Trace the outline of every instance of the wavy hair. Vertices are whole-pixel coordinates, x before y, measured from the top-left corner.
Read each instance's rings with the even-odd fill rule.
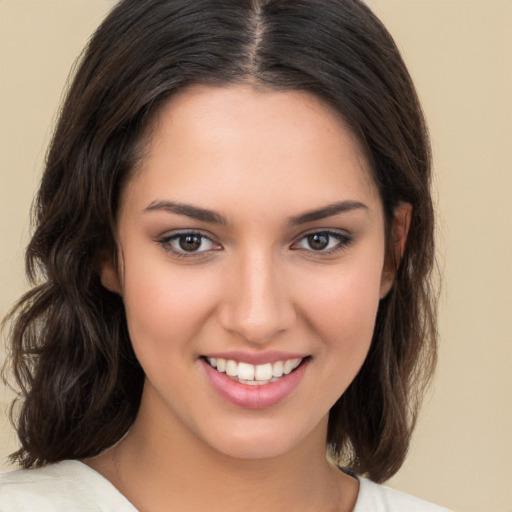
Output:
[[[11,411],[22,447],[10,457],[26,469],[62,460],[92,457],[118,441],[132,425],[140,404],[144,375],[130,344],[122,298],[101,286],[97,266],[99,252],[116,250],[114,234],[120,191],[142,153],[146,128],[163,103],[173,94],[192,84],[224,85],[247,83],[275,88],[308,91],[338,111],[366,150],[373,178],[382,199],[387,228],[388,257],[392,259],[390,227],[396,207],[403,201],[412,204],[412,218],[405,252],[400,262],[394,261],[395,282],[391,292],[380,303],[371,348],[361,371],[330,411],[327,449],[337,462],[380,483],[397,472],[406,455],[422,392],[434,369],[436,349],[436,297],[429,278],[434,267],[433,212],[430,190],[431,160],[427,130],[414,86],[392,37],[365,4],[358,0],[123,0],[116,5],[89,42],[74,72],[46,159],[46,165],[34,207],[34,232],[26,252],[26,269],[33,286],[17,303],[7,319],[10,324],[10,370],[20,391],[16,405]]]

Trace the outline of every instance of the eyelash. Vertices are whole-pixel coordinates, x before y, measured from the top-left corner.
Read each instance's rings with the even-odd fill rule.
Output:
[[[190,258],[191,257],[201,257],[212,250],[217,251],[223,248],[209,237],[200,232],[194,231],[182,231],[159,239],[158,242],[166,251],[178,257]],[[353,243],[354,239],[350,234],[344,232],[329,230],[323,230],[319,231],[314,231],[304,234],[295,242],[289,247],[293,250],[301,250],[317,254],[328,255],[333,254],[345,249]],[[186,251],[183,247],[179,248],[173,246],[173,242],[179,243],[186,237],[197,237],[200,241],[199,248],[207,240],[214,248],[209,249]],[[318,249],[302,247],[296,247],[303,241],[311,243],[313,236],[322,236],[327,238],[327,248]],[[332,238],[338,241],[333,247],[329,247]]]
[[[345,249],[354,242],[353,236],[345,232],[330,230],[322,230],[320,231],[313,231],[302,235],[300,239],[291,246],[292,250],[304,250],[316,254],[329,255],[334,254]],[[309,237],[322,236],[327,238],[327,248],[319,249],[307,248],[293,247],[305,240],[307,244]],[[331,239],[335,239],[337,242],[334,246],[329,248],[331,243]]]
[[[199,239],[202,246],[205,241],[211,242],[209,243],[216,248],[210,250],[220,250],[220,245],[216,243],[209,237],[200,232],[194,231],[182,231],[169,236],[166,236],[157,241],[163,247],[165,251],[169,252],[178,257],[195,257],[202,256],[209,251],[209,249],[203,250],[186,251],[182,246],[181,249],[173,247],[173,242],[180,243],[180,239],[182,240],[186,237],[195,237]]]

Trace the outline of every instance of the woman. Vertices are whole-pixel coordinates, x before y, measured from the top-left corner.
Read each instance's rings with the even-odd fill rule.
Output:
[[[376,484],[395,474],[405,458],[421,392],[435,363],[435,309],[428,279],[433,265],[433,215],[430,194],[430,155],[425,125],[411,79],[388,32],[360,1],[121,0],[96,32],[74,77],[55,132],[36,205],[36,229],[27,251],[27,269],[36,286],[18,303],[11,318],[12,368],[22,392],[17,427],[22,448],[11,457],[25,469],[0,477],[0,510],[83,510],[216,510],[255,509],[320,511],[413,510],[431,511],[443,509]]]

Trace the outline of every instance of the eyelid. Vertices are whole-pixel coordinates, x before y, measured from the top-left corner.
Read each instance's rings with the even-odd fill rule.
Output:
[[[319,255],[329,255],[345,249],[354,242],[354,235],[345,230],[337,229],[328,228],[324,229],[316,229],[303,233],[295,239],[295,241],[291,244],[290,249],[295,250],[300,250]],[[317,250],[310,248],[293,247],[308,237],[318,234],[327,235],[336,239],[338,242],[335,246],[329,249]]]
[[[212,234],[196,229],[183,229],[167,232],[154,240],[167,252],[175,256],[189,258],[205,256],[212,252],[218,251],[223,249],[222,245],[218,242]],[[290,245],[290,250],[299,250],[319,255],[329,255],[345,249],[354,242],[354,235],[345,230],[339,229],[325,228],[327,229],[313,229],[303,233],[297,237]],[[201,250],[189,251],[177,249],[172,246],[171,242],[188,235],[195,235],[210,242],[213,247]],[[297,245],[308,237],[316,234],[326,235],[337,240],[336,246],[330,248],[317,250],[310,248],[297,247]]]
[[[222,248],[221,244],[216,241],[212,235],[196,229],[182,229],[166,233],[155,240],[167,252],[178,257],[199,257],[204,256],[211,252],[221,250]],[[170,243],[176,240],[187,235],[194,235],[201,238],[203,240],[207,240],[215,247],[208,249],[193,251],[180,250],[173,247]]]

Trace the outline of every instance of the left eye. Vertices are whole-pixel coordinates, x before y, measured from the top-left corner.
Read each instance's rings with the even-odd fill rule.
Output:
[[[339,232],[321,231],[323,232],[318,232],[310,233],[302,237],[298,242],[294,244],[293,248],[318,252],[329,252],[341,249],[351,243],[352,239],[349,235]]]
[[[188,233],[179,233],[165,238],[160,241],[160,244],[167,250],[184,255],[188,253],[199,253],[217,249],[220,247],[210,239],[200,233],[190,232]]]

